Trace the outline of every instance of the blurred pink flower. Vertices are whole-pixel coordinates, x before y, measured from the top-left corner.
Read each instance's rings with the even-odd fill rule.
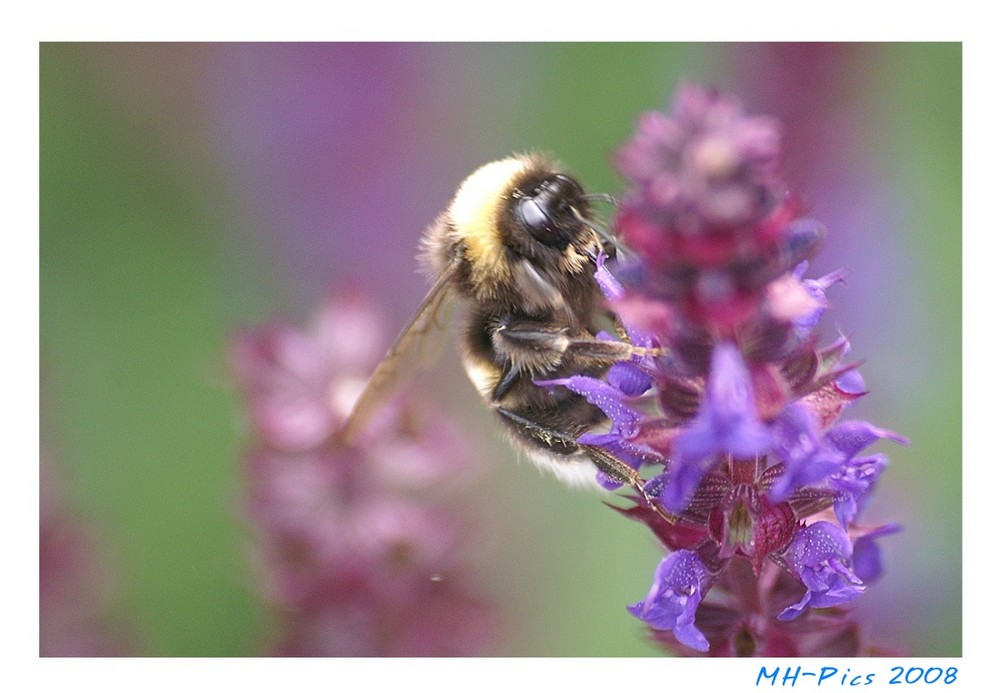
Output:
[[[119,656],[127,653],[122,633],[109,616],[109,608],[114,586],[106,567],[99,562],[103,552],[94,534],[67,505],[50,464],[43,454],[40,465],[39,589],[39,656]]]
[[[492,611],[471,587],[463,551],[468,543],[467,524],[446,507],[444,493],[449,483],[470,475],[472,458],[458,431],[426,404],[406,395],[392,398],[352,445],[338,440],[338,432],[384,348],[375,311],[358,296],[328,299],[306,331],[276,325],[243,332],[232,342],[231,359],[254,429],[255,441],[244,457],[245,509],[255,538],[254,555],[263,580],[262,592],[284,622],[273,652],[285,655],[365,656],[480,655],[492,636]]]

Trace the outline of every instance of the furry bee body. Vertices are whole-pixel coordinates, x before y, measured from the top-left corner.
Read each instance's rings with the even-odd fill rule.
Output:
[[[602,450],[576,443],[576,436],[607,421],[603,411],[564,387],[546,388],[534,382],[577,374],[600,375],[615,361],[627,358],[633,352],[628,344],[596,339],[601,293],[593,274],[598,253],[615,254],[611,239],[592,221],[590,204],[580,184],[546,157],[532,154],[511,157],[482,166],[463,182],[449,206],[429,228],[422,241],[422,261],[436,282],[410,325],[404,330],[373,377],[355,408],[358,420],[397,376],[398,363],[432,325],[437,309],[449,296],[463,304],[464,313],[459,335],[463,367],[485,403],[496,412],[512,439],[537,465],[573,485],[595,485],[597,468],[624,483],[634,483],[635,472]]]
[[[588,456],[571,442],[543,435],[548,430],[570,438],[605,421],[603,413],[581,396],[562,388],[547,389],[535,385],[533,380],[555,378],[579,373],[598,374],[605,368],[566,353],[570,340],[591,340],[597,331],[595,320],[600,291],[593,277],[594,267],[587,250],[601,247],[599,238],[573,215],[563,221],[571,230],[557,245],[544,245],[531,235],[517,210],[518,202],[556,175],[565,176],[565,199],[583,219],[590,213],[580,185],[539,156],[504,159],[479,169],[460,187],[450,207],[425,236],[425,260],[435,276],[459,258],[455,275],[455,292],[466,305],[460,340],[464,368],[483,400],[500,413],[499,419],[532,461],[570,484],[592,483],[596,471]]]

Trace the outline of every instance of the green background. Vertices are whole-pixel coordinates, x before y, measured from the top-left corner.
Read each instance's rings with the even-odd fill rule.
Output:
[[[906,532],[885,541],[888,575],[855,604],[874,641],[917,655],[961,655],[961,45],[948,44],[46,44],[40,47],[40,273],[41,443],[78,511],[100,534],[103,559],[115,570],[114,614],[135,655],[241,655],[257,653],[269,616],[257,599],[238,502],[241,445],[246,432],[225,365],[225,342],[235,328],[282,316],[303,321],[329,288],[359,287],[384,305],[388,333],[401,327],[425,288],[412,263],[418,237],[468,171],[510,152],[539,149],[557,154],[592,190],[621,190],[610,159],[642,111],[665,107],[679,81],[705,82],[736,93],[752,112],[776,115],[786,123],[787,179],[828,227],[830,239],[811,275],[844,266],[852,272],[846,285],[833,288],[825,335],[849,334],[871,393],[853,414],[911,437],[910,448],[884,447],[893,462],[865,519],[903,522]],[[656,655],[624,606],[645,596],[659,553],[647,533],[606,509],[594,496],[568,491],[507,451],[462,375],[443,366],[434,396],[476,433],[487,471],[469,493],[481,534],[480,579],[504,613],[501,636],[491,655]]]

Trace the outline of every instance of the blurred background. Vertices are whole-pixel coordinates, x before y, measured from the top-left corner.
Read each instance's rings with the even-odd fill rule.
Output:
[[[280,319],[304,325],[330,291],[361,291],[383,310],[385,334],[395,334],[417,307],[427,286],[413,262],[417,240],[467,174],[484,162],[530,148],[553,153],[593,191],[621,190],[610,159],[642,111],[665,108],[681,80],[711,84],[737,94],[751,111],[780,117],[785,127],[786,179],[829,230],[829,239],[808,274],[848,267],[848,284],[832,288],[824,335],[848,334],[870,391],[852,415],[909,436],[910,448],[884,447],[892,463],[864,520],[902,522],[906,531],[884,541],[887,575],[854,604],[872,642],[917,656],[961,655],[961,44],[44,44],[40,46],[40,293],[42,482],[59,488],[59,503],[82,538],[63,532],[58,557],[84,541],[90,587],[68,597],[66,608],[90,608],[107,635],[103,652],[160,656],[234,656],[260,654],[274,614],[262,602],[240,505],[242,458],[248,430],[226,361],[227,341],[238,328]],[[472,438],[481,471],[466,489],[464,502],[474,513],[477,579],[500,615],[494,643],[483,654],[561,656],[658,655],[624,606],[644,597],[660,554],[648,532],[607,509],[596,496],[567,490],[509,451],[448,351],[423,388]]]

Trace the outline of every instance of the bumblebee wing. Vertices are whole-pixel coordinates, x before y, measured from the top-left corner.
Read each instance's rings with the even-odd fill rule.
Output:
[[[340,433],[340,440],[347,442],[353,440],[370,418],[396,389],[408,380],[421,366],[425,366],[428,360],[424,347],[427,336],[440,326],[438,313],[451,292],[459,260],[457,256],[438,277],[419,307],[411,322],[404,328],[372,375],[355,404]]]

